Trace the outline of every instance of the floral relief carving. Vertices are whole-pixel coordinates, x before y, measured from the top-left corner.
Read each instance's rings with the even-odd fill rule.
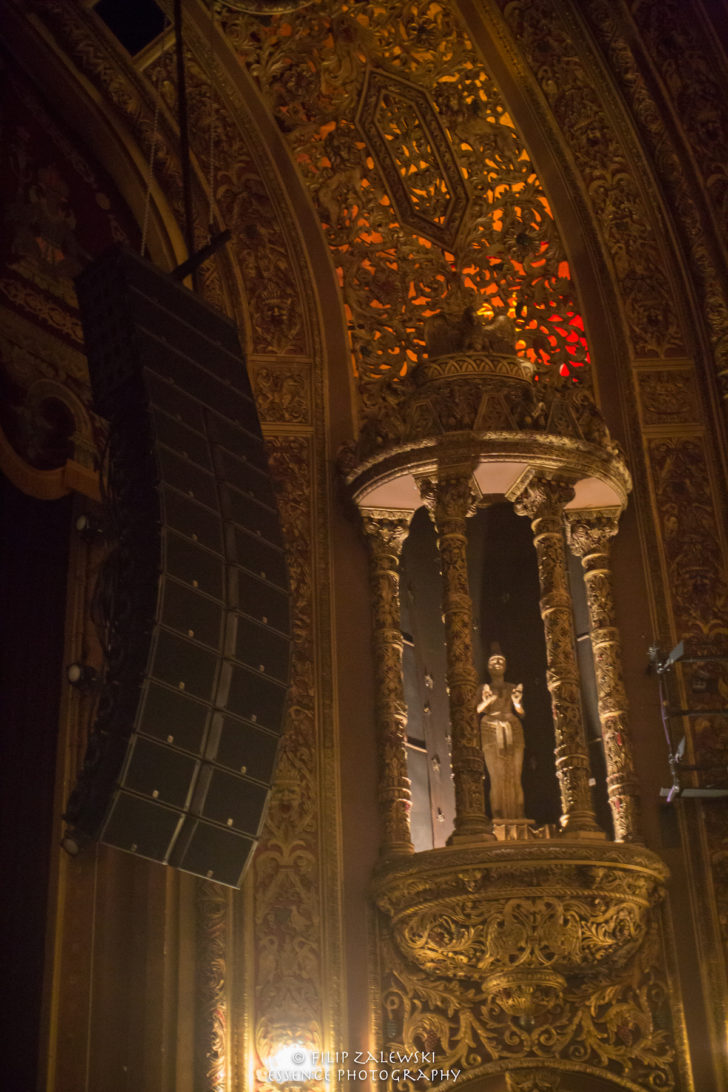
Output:
[[[728,143],[728,115],[721,77],[721,65],[710,35],[705,33],[700,20],[691,17],[690,9],[674,0],[666,0],[661,4],[659,14],[646,0],[631,0],[628,7],[681,119],[683,136],[690,144],[698,162],[719,228],[728,233]]]
[[[585,7],[608,56],[641,129],[644,147],[651,148],[653,161],[682,226],[684,244],[691,261],[694,280],[702,295],[703,311],[713,346],[722,393],[728,398],[728,301],[716,245],[724,238],[728,205],[725,198],[725,128],[717,129],[725,118],[712,41],[701,35],[700,21],[694,19],[684,5],[670,3],[661,8],[660,17],[640,0],[630,5],[638,28],[616,5],[600,0],[589,0]],[[644,71],[650,64],[638,63],[634,47],[635,31],[642,34],[642,46],[657,68],[683,126],[678,140],[691,143],[698,163],[702,165],[704,184],[717,227],[715,231],[705,232],[705,210],[695,201],[695,188],[686,171],[686,159],[679,141],[666,139],[666,125],[652,88],[654,71]],[[715,92],[718,97],[708,101],[706,94]]]
[[[311,443],[305,437],[271,437],[268,441],[269,461],[280,510],[292,592],[293,651],[290,693],[286,723],[264,829],[252,863],[255,924],[254,1023],[253,1038],[260,1065],[275,1052],[272,1045],[295,1038],[320,1049],[323,1023],[322,1005],[321,892],[318,801],[320,789],[317,775],[313,629]]]
[[[408,373],[425,347],[424,323],[433,312],[470,306],[491,314],[513,314],[518,331],[518,351],[542,368],[552,359],[581,366],[589,359],[563,249],[544,193],[499,94],[451,9],[420,0],[339,4],[328,0],[289,19],[282,16],[266,24],[233,14],[224,15],[225,31],[269,102],[310,189],[338,267],[348,318],[355,367],[363,392],[370,383]]]
[[[620,446],[613,440],[588,390],[555,377],[552,383],[533,383],[518,358],[494,352],[468,352],[457,352],[419,363],[411,375],[400,381],[380,381],[376,398],[363,400],[364,414],[359,439],[342,453],[340,464],[346,474],[360,463],[403,445],[424,446],[451,432],[470,431],[503,439],[510,435],[526,443],[565,451],[574,440],[574,449],[583,452],[585,444],[599,449],[627,491],[630,481]]]
[[[600,93],[591,80],[578,50],[564,24],[563,8],[549,0],[499,0],[506,20],[525,55],[575,157],[600,224],[620,288],[635,354],[645,356],[665,356],[682,347],[675,299],[663,269],[662,253],[638,184],[632,173],[620,140],[602,105]]]
[[[357,123],[377,160],[395,209],[401,223],[450,250],[454,249],[468,200],[468,193],[451,145],[427,94],[421,89],[388,73],[370,70],[365,83]]]
[[[728,565],[717,524],[716,502],[712,491],[706,451],[701,438],[652,439],[648,449],[654,478],[663,550],[667,566],[676,631],[685,639],[691,654],[697,656],[724,656],[728,654]],[[705,709],[705,715],[684,721],[696,763],[706,768],[700,776],[708,779],[725,770],[728,759],[725,740],[728,723],[722,711],[728,704],[728,671],[723,663],[685,664],[684,675],[690,702]],[[728,894],[725,833],[706,808],[704,814],[713,869],[712,884],[718,907],[718,920],[724,944],[728,947]]]
[[[259,361],[249,361],[249,364],[258,413],[262,422],[311,425],[311,366],[304,364],[295,364],[263,363]]]
[[[668,580],[673,593],[673,609],[678,633],[695,641],[725,643],[728,639],[728,583],[726,579],[726,563],[716,523],[716,512],[704,443],[698,438],[651,439],[648,448],[655,486],[662,541],[668,568]]]
[[[113,183],[97,165],[92,166],[29,81],[17,68],[6,66],[0,77],[6,108],[0,121],[0,132],[6,159],[2,257],[0,264],[0,296],[20,321],[23,315],[39,337],[43,331],[53,334],[60,355],[66,363],[84,347],[73,280],[93,254],[114,243],[130,241],[121,219],[133,235],[134,229]],[[89,405],[88,380],[75,366],[68,375],[76,395]]]
[[[694,378],[691,371],[670,370],[644,371],[638,372],[638,384],[643,418],[645,425],[672,423],[687,423],[699,421],[701,413]]]
[[[445,864],[440,850],[413,858],[412,863],[381,871],[374,892],[381,913],[377,923],[383,969],[382,1023],[387,1050],[436,1050],[438,1068],[462,1068],[470,1079],[500,1072],[534,1072],[540,1062],[556,1071],[622,1077],[643,1088],[678,1089],[667,984],[660,975],[660,940],[652,910],[662,896],[665,868],[654,855],[633,847],[624,855],[617,846],[592,847],[593,863],[584,869],[568,860],[575,850],[552,845],[547,855],[536,849],[509,855],[508,845],[471,850],[467,859],[450,855]],[[405,1083],[409,1092],[427,1085],[414,1077]]]

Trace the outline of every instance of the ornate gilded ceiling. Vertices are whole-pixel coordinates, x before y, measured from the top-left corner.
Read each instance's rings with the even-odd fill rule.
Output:
[[[365,389],[372,380],[407,374],[424,350],[427,319],[437,311],[454,318],[469,307],[487,317],[509,314],[515,321],[519,352],[540,367],[579,368],[589,357],[563,247],[542,185],[496,85],[484,67],[451,4],[420,0],[400,0],[396,3],[338,3],[326,0],[293,13],[263,18],[220,10],[221,26],[268,102],[315,203],[340,279],[356,373]]]

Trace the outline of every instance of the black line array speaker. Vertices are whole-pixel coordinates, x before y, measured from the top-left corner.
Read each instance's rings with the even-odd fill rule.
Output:
[[[113,545],[103,566],[96,598],[104,636],[106,662],[96,715],[82,769],[67,805],[65,845],[73,851],[88,841],[99,841],[237,887],[260,830],[273,773],[287,698],[291,631],[287,569],[280,526],[261,431],[234,325],[172,279],[129,251],[117,248],[101,257],[78,278],[77,287],[96,409],[109,420],[108,485]]]

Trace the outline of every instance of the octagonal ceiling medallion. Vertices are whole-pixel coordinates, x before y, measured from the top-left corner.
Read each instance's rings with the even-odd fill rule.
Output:
[[[383,72],[371,69],[367,72],[356,122],[379,167],[393,205],[402,224],[442,247],[453,251],[468,203],[468,192],[449,139],[428,96],[422,88]]]

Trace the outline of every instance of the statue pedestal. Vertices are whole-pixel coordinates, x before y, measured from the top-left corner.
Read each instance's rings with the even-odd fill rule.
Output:
[[[499,818],[493,819],[493,833],[498,841],[527,841],[551,839],[558,836],[558,826],[554,824],[548,824],[538,827],[535,821],[526,817],[511,819]]]

